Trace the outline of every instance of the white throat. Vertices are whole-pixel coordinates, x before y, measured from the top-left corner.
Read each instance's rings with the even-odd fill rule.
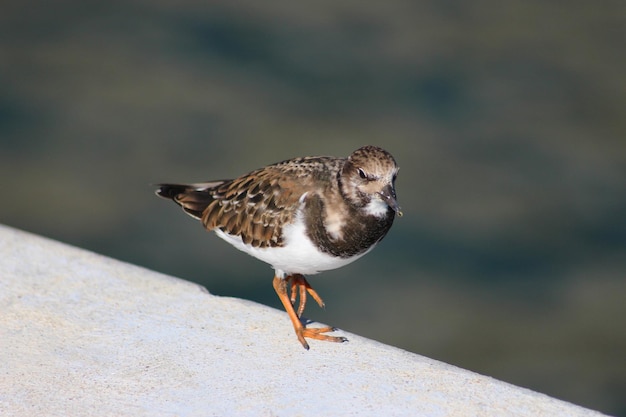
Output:
[[[387,213],[389,207],[384,201],[378,198],[372,198],[370,202],[363,209],[366,214],[374,216],[378,218],[384,217]]]

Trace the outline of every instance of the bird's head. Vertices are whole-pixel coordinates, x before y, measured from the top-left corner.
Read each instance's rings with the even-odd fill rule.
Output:
[[[364,146],[353,152],[346,161],[341,172],[340,182],[343,194],[356,206],[364,210],[369,214],[379,217],[387,216],[389,208],[402,217],[396,196],[395,182],[399,168],[392,155],[383,149],[375,146]]]

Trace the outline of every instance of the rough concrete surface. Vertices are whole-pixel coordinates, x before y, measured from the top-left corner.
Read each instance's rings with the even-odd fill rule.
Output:
[[[340,344],[312,341],[310,352],[302,349],[284,312],[251,302],[212,295],[198,285],[0,225],[0,416],[317,416],[370,415],[401,416],[593,416],[599,413],[351,334],[345,334],[351,342]]]

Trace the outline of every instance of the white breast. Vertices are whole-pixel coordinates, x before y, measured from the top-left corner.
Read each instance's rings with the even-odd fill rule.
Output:
[[[303,219],[299,215],[295,222],[284,227],[283,232],[284,245],[281,247],[257,248],[243,242],[240,237],[227,234],[219,229],[214,229],[217,235],[238,249],[251,255],[258,259],[271,265],[275,270],[278,277],[297,273],[305,275],[315,274],[319,272],[339,268],[352,262],[364,255],[372,249],[374,245],[364,252],[349,258],[334,257],[319,250],[306,235]]]

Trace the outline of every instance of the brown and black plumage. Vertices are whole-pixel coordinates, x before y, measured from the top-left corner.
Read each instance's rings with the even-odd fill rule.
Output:
[[[394,185],[398,167],[393,157],[385,150],[372,146],[365,146],[355,151],[347,158],[325,157],[306,157],[291,159],[261,168],[235,179],[189,184],[160,184],[156,195],[175,201],[188,214],[201,221],[206,229],[215,231],[217,235],[239,249],[273,266],[275,270],[274,287],[291,319],[300,342],[309,349],[304,337],[339,342],[346,338],[325,335],[334,328],[307,328],[300,321],[308,293],[323,307],[323,302],[303,276],[340,267],[354,261],[374,247],[385,235],[391,226],[396,213],[401,214],[397,203]],[[297,294],[301,297],[297,312],[293,309]],[[291,294],[287,296],[287,283]]]

